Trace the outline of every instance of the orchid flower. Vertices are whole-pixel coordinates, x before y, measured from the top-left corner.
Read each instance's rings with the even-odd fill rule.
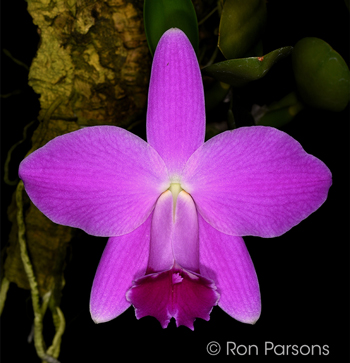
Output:
[[[222,133],[205,142],[205,111],[202,79],[196,55],[186,35],[180,30],[174,28],[165,32],[158,44],[153,61],[148,98],[147,123],[147,142],[122,128],[111,126],[88,127],[56,138],[24,159],[19,167],[19,174],[32,201],[52,222],[82,229],[92,235],[109,237],[95,276],[91,292],[90,307],[92,318],[96,323],[109,321],[122,313],[132,304],[135,308],[137,319],[147,315],[156,317],[164,329],[174,317],[177,325],[184,325],[192,329],[195,318],[208,320],[212,308],[217,304],[232,317],[245,323],[255,323],[260,315],[261,309],[259,285],[254,267],[242,237],[246,235],[265,237],[279,237],[320,207],[326,199],[331,183],[331,173],[322,161],[306,153],[298,142],[282,131],[264,126],[244,127]]]

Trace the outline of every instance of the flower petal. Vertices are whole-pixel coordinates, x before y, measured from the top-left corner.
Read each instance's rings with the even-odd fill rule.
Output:
[[[20,165],[19,176],[23,180],[27,193],[35,205],[49,218],[56,223],[80,228],[90,234],[100,236],[117,236],[131,232],[145,221],[151,212],[160,193],[169,187],[169,181],[165,165],[155,150],[140,138],[125,130],[112,126],[97,126],[82,129],[56,138],[24,159]]]
[[[126,299],[126,292],[132,285],[132,281],[144,275],[146,271],[147,266],[150,242],[150,234],[152,214],[147,219],[140,227],[130,233],[122,236],[109,238],[108,242],[105,248],[96,272],[91,292],[90,301],[90,312],[93,320],[97,323],[105,322],[115,318],[126,310],[131,305]]]
[[[162,327],[166,328],[170,321],[171,317],[175,317],[177,326],[184,325],[193,330],[193,322],[197,317],[208,321],[213,306],[217,304],[219,296],[216,291],[215,286],[211,280],[185,270],[176,265],[171,270],[152,274],[143,277],[135,281],[133,286],[127,293],[127,298],[134,306],[137,319],[147,316],[153,316],[160,322]]]
[[[273,128],[261,126],[243,127],[235,130],[222,133],[211,139],[196,151],[189,160],[185,167],[181,181],[182,188],[192,195],[199,212],[207,222],[220,231],[227,234],[240,236],[247,235],[252,235],[264,237],[273,237],[281,235],[297,224],[321,206],[326,199],[328,191],[331,185],[331,173],[324,163],[313,156],[306,153],[298,142],[285,133]]]
[[[169,170],[169,174],[173,179],[180,174],[187,160],[198,147],[203,144],[205,133],[205,116],[204,95],[201,74],[196,55],[189,40],[181,30],[173,28],[164,33],[157,46],[153,61],[148,98],[147,123],[147,139],[150,145],[154,147],[165,162]]]
[[[242,237],[232,236],[219,232],[211,226],[199,215],[200,257],[200,272],[202,276],[212,279],[217,287],[220,298],[218,305],[226,312],[235,319],[245,323],[254,324],[259,318],[261,311],[261,303],[259,286],[257,277],[254,266]]]

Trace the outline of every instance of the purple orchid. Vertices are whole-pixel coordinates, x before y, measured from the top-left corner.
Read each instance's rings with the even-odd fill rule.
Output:
[[[164,329],[174,316],[177,326],[184,325],[192,329],[195,318],[208,320],[212,308],[217,304],[231,316],[240,321],[253,324],[259,318],[261,310],[259,285],[253,264],[241,236],[248,235],[267,237],[280,236],[320,207],[326,199],[331,183],[331,173],[324,163],[304,151],[299,143],[285,133],[270,127],[245,127],[222,133],[204,143],[205,129],[205,108],[201,75],[195,52],[185,34],[177,29],[169,29],[160,39],[153,61],[149,92],[147,119],[147,143],[130,132],[114,126],[89,127],[56,138],[27,157],[20,165],[19,174],[32,201],[46,216],[56,223],[80,228],[92,235],[110,237],[98,267],[91,291],[90,309],[93,320],[97,323],[109,321],[124,312],[131,304],[135,306],[137,319],[147,315],[156,316]]]

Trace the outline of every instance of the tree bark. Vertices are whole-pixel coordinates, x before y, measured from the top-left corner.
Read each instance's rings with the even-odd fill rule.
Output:
[[[38,28],[40,39],[39,48],[30,68],[29,77],[29,84],[40,97],[39,126],[33,135],[31,152],[42,146],[55,137],[86,126],[101,125],[115,125],[127,128],[136,120],[141,119],[146,107],[151,60],[143,27],[142,12],[143,1],[131,0],[28,0],[28,10]],[[55,224],[48,219],[25,196],[24,201],[26,237],[29,254],[41,296],[50,291],[56,291],[56,304],[59,303],[61,290],[64,284],[63,275],[67,247],[73,235],[71,228]],[[17,210],[15,197],[7,212],[12,225],[4,268],[7,279],[22,288],[29,289],[29,283],[23,268],[18,241]]]

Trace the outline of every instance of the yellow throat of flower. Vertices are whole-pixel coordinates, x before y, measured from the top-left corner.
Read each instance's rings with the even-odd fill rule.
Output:
[[[169,189],[172,194],[173,198],[173,222],[175,222],[175,218],[176,204],[177,198],[179,194],[183,189],[181,187],[180,183],[171,183]]]

